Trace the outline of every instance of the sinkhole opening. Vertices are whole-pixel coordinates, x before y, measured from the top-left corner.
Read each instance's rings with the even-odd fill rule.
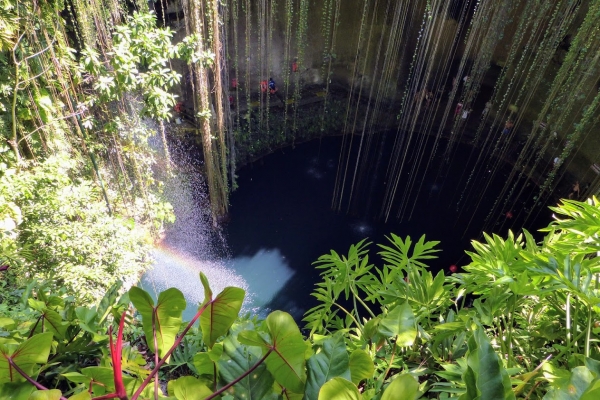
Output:
[[[390,133],[387,144],[385,139],[363,176],[346,175],[346,182],[342,181],[346,157],[357,157],[360,145],[356,140],[344,157],[339,157],[344,137],[332,136],[280,149],[238,170],[238,189],[231,194],[229,220],[216,230],[211,225],[207,197],[200,174],[191,169],[168,182],[168,190],[178,219],[155,254],[155,267],[145,275],[141,284],[153,293],[174,286],[183,291],[189,303],[185,316],[191,318],[204,296],[198,276],[200,270],[207,275],[216,294],[226,286],[241,286],[248,294],[242,311],[263,315],[274,309],[289,311],[299,322],[306,311],[315,305],[311,293],[320,277],[313,264],[320,256],[333,250],[340,254],[346,254],[350,246],[364,239],[372,243],[370,255],[373,263],[380,264],[377,244],[387,244],[386,236],[393,234],[416,241],[424,234],[427,240],[439,241],[437,257],[429,263],[431,271],[448,270],[451,265],[464,266],[470,261],[465,252],[471,249],[471,240],[481,239],[482,231],[504,235],[511,229],[518,233],[523,227],[533,233],[549,223],[550,211],[534,199],[538,186],[526,179],[519,183],[522,196],[504,202],[505,185],[514,167],[503,160],[486,164],[477,159],[479,149],[467,143],[455,143],[452,157],[433,148],[435,141],[407,143],[404,169],[395,183],[386,170],[396,155],[389,144],[397,133]],[[396,185],[396,194],[386,221],[384,200],[391,184]],[[339,185],[354,185],[352,195],[346,194],[336,201],[334,194]],[[187,165],[195,158],[183,150],[178,158],[187,158]],[[436,145],[443,148],[449,144],[443,140]]]

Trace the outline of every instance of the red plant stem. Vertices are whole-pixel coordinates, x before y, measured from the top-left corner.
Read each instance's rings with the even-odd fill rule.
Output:
[[[218,396],[231,387],[236,384],[244,378],[255,370],[269,355],[273,350],[271,347],[266,354],[254,365],[247,371],[234,380],[228,384],[224,386],[204,400],[210,400]]]
[[[181,335],[177,338],[175,342],[163,357],[155,366],[154,368],[133,395],[131,400],[137,400],[141,393],[149,383],[152,379],[158,372],[160,368],[166,361],[172,353],[179,345],[189,330],[204,311],[212,302],[212,300],[201,307],[196,314],[183,331]]]
[[[16,365],[12,359],[12,358],[8,357],[7,360],[11,367],[13,368],[29,382],[39,390],[49,390],[49,389],[45,387],[26,374],[21,368]],[[61,396],[59,400],[67,400],[65,397]]]
[[[125,311],[121,316],[117,336],[116,344],[113,343],[112,332],[112,325],[109,329],[110,349],[113,367],[113,374],[115,389],[115,393],[116,397],[122,400],[127,400],[127,396],[122,375],[122,351],[123,333],[125,318],[127,311]]]

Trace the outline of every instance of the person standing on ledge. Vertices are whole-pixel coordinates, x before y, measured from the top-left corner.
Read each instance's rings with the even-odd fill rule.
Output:
[[[274,81],[272,78],[269,78],[269,84],[268,82],[269,90],[270,94],[275,94],[277,91],[278,90]]]

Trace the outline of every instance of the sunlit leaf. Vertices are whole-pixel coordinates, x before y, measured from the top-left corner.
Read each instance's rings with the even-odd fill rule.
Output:
[[[204,311],[200,318],[200,325],[202,330],[204,342],[211,348],[221,336],[225,335],[237,317],[242,305],[244,299],[245,293],[243,289],[235,287],[226,287],[210,304]]]
[[[321,386],[334,377],[341,377],[350,381],[351,377],[349,366],[350,359],[347,352],[345,340],[343,335],[338,334],[324,341],[320,352],[312,356],[307,362],[308,377],[305,390],[305,399],[310,400],[317,399]]]
[[[361,381],[365,379],[369,379],[373,377],[374,371],[374,366],[373,361],[367,352],[361,349],[356,349],[351,353],[349,363],[350,370],[351,374],[352,382],[357,385]]]
[[[322,386],[318,396],[318,400],[362,400],[362,397],[356,386],[351,382],[343,378],[338,377],[330,380]]]
[[[385,390],[380,400],[413,400],[419,397],[419,383],[411,374],[402,374],[394,379],[391,383]]]
[[[148,293],[142,289],[137,287],[132,287],[129,292],[129,296],[131,301],[142,316],[143,329],[146,336],[146,341],[151,351],[154,351],[154,331],[156,334],[156,339],[158,346],[158,353],[160,357],[172,346],[182,323],[182,313],[186,306],[186,302],[182,293],[177,288],[171,288],[164,291],[159,294],[156,306]],[[153,332],[153,322],[155,327]]]
[[[389,311],[387,315],[382,319],[379,325],[379,331],[382,335],[390,337],[397,336],[397,345],[402,346],[411,346],[416,338],[417,334],[415,319],[412,309],[409,304],[406,302]]]

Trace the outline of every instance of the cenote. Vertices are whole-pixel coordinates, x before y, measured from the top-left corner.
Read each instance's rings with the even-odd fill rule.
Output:
[[[201,211],[206,198],[201,189],[191,193],[179,187],[176,191],[178,200],[172,199],[179,219],[168,232],[165,240],[155,253],[156,261],[154,268],[142,281],[142,286],[152,292],[174,286],[182,290],[190,303],[185,315],[190,318],[204,297],[197,272],[205,272],[216,291],[228,286],[238,286],[246,289],[248,296],[243,310],[265,316],[269,310],[285,310],[300,322],[304,312],[316,304],[311,295],[320,272],[312,265],[320,256],[333,250],[339,254],[346,254],[350,246],[364,239],[372,243],[370,257],[375,266],[379,263],[377,244],[388,244],[386,237],[392,233],[404,238],[409,235],[414,242],[425,234],[427,240],[439,241],[437,258],[429,261],[431,271],[446,270],[452,265],[463,266],[469,262],[465,252],[471,249],[470,240],[480,239],[483,226],[486,221],[494,227],[494,233],[506,234],[509,229],[519,232],[525,219],[518,210],[499,210],[493,215],[488,214],[513,166],[506,164],[494,175],[490,174],[489,188],[481,199],[473,192],[474,202],[460,201],[468,171],[474,167],[472,153],[478,151],[468,144],[458,144],[453,159],[445,161],[441,151],[419,169],[418,183],[421,189],[416,196],[409,197],[412,214],[405,213],[404,218],[391,218],[384,223],[379,206],[387,180],[384,173],[369,177],[368,191],[360,193],[352,206],[346,203],[341,211],[332,210],[332,201],[342,141],[341,136],[332,136],[280,149],[241,168],[238,173],[238,188],[232,195],[228,221],[216,230],[210,225],[208,215]],[[548,223],[551,214],[544,208],[534,220],[528,220],[526,228],[532,232]],[[408,186],[411,170],[407,170],[399,187]],[[387,163],[391,155],[387,151],[382,162]],[[532,207],[523,201],[518,203],[521,208]]]

